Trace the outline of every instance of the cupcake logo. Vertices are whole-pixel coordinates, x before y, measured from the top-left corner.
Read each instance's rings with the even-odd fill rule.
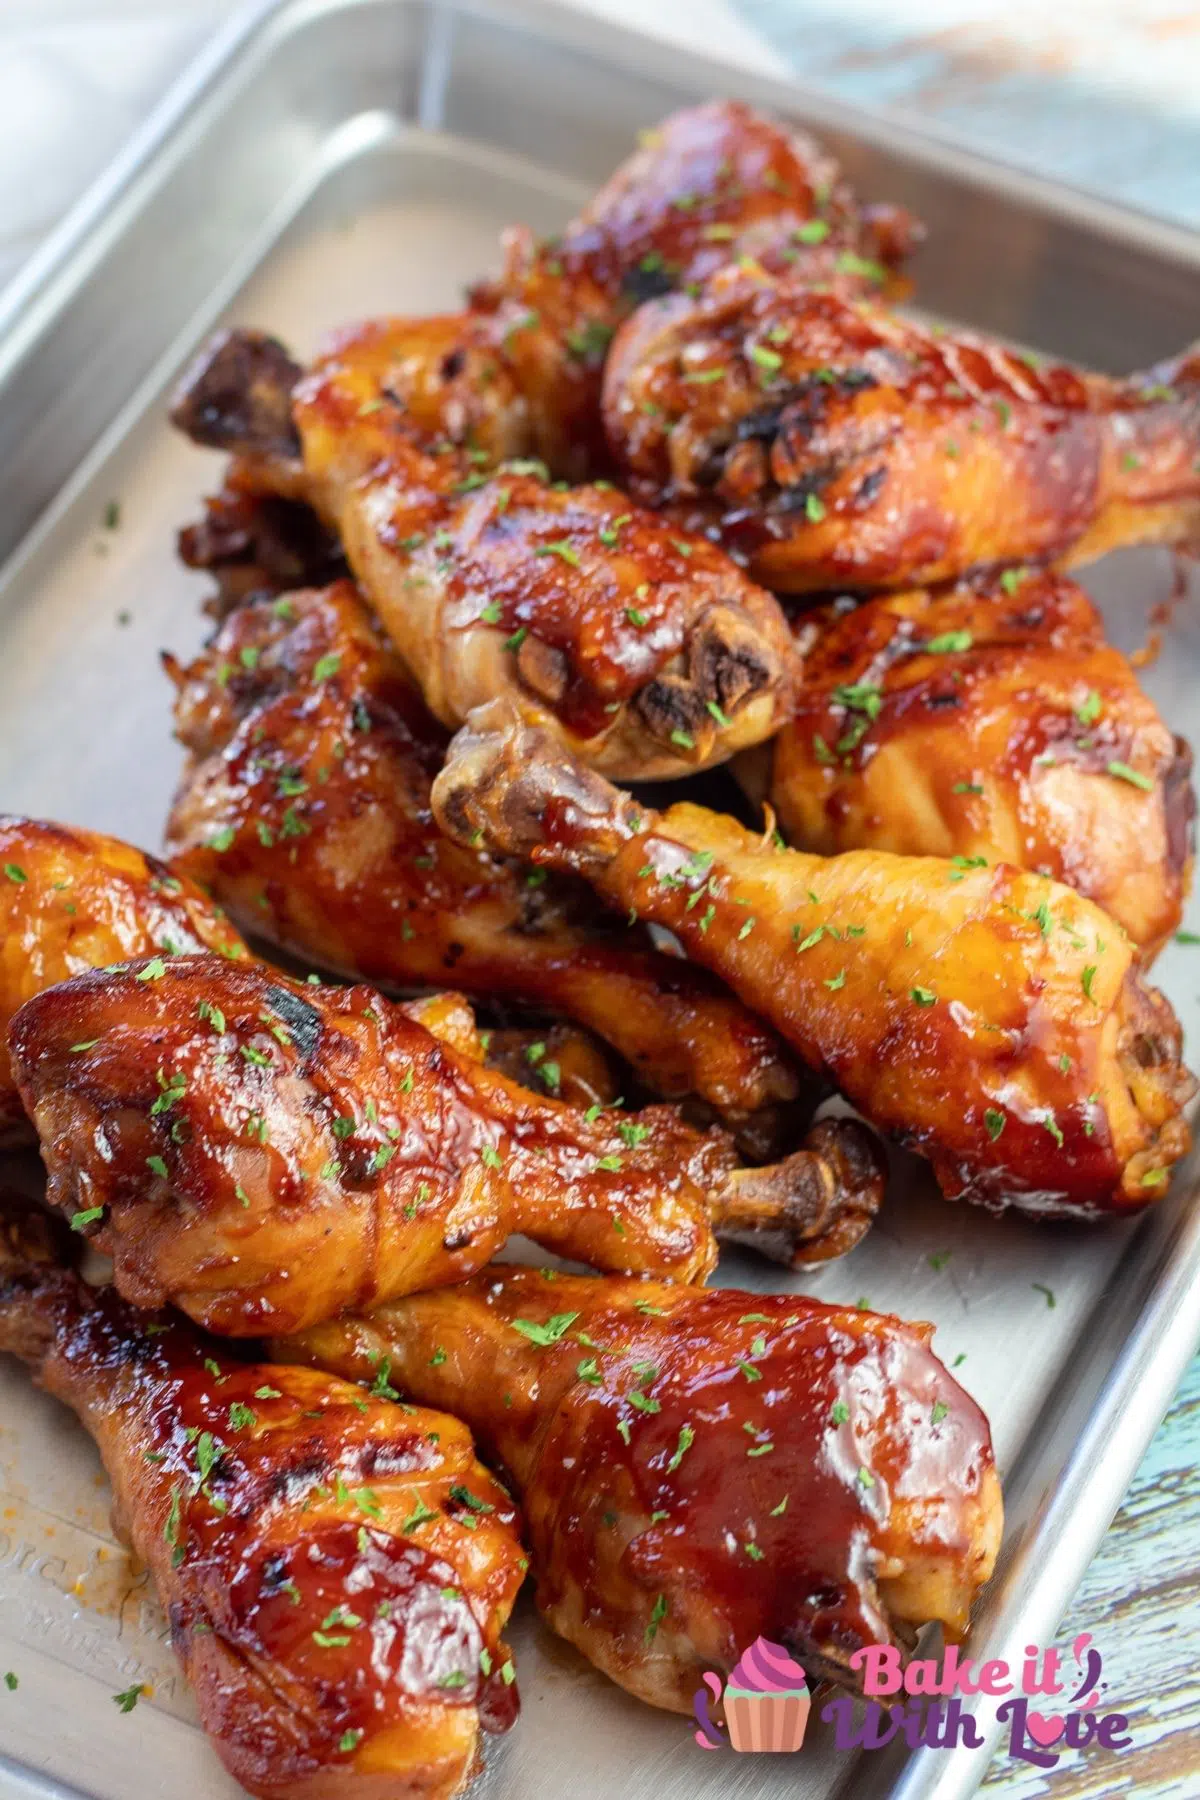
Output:
[[[704,1749],[715,1750],[727,1745],[739,1752],[774,1752],[799,1750],[803,1742],[810,1708],[810,1697],[804,1671],[781,1646],[760,1636],[742,1653],[723,1688],[719,1677],[712,1671],[704,1672],[704,1686],[695,1693],[696,1742]],[[713,1716],[710,1703],[722,1705],[727,1732]]]

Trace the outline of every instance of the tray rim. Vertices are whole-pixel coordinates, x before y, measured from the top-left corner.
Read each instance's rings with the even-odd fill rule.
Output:
[[[382,2],[423,16],[442,33],[462,17],[496,18],[586,52],[626,61],[636,53],[638,66],[697,86],[724,76],[726,87],[769,109],[799,113],[815,131],[833,130],[920,165],[941,168],[948,157],[965,178],[994,194],[1086,225],[1101,233],[1200,266],[1200,232],[1163,216],[1112,201],[1094,189],[1045,177],[970,146],[957,134],[939,126],[914,126],[895,109],[863,107],[801,80],[727,65],[719,58],[666,43],[657,36],[554,0],[243,0],[169,86],[158,103],[5,288],[0,289],[0,386],[83,280],[120,223],[119,214],[206,97],[235,73],[239,58],[265,44],[272,31],[319,12],[347,11]],[[436,99],[423,80],[415,122],[422,123]]]
[[[38,342],[85,287],[89,276],[166,171],[171,149],[199,109],[236,77],[241,60],[316,15],[387,6],[421,17],[429,28],[418,59],[419,90],[413,118],[398,101],[396,117],[436,127],[441,81],[456,25],[474,17],[516,26],[559,45],[708,93],[725,91],[920,166],[954,173],[992,196],[1200,269],[1200,232],[974,151],[952,132],[913,126],[887,110],[867,110],[798,81],[748,70],[551,0],[246,0],[180,74],[150,115],[0,296],[0,392],[11,373],[36,357]],[[1009,1509],[1018,1498],[1032,1514],[1002,1552],[1001,1566],[972,1625],[972,1647],[1016,1663],[1025,1640],[1050,1641],[1200,1341],[1200,1152],[1193,1152],[1169,1199],[1142,1220],[1109,1284],[1097,1296],[1091,1317],[1098,1334],[1117,1345],[1110,1360],[1094,1345],[1086,1365],[1053,1392],[1033,1422],[1005,1485]],[[979,1750],[887,1752],[847,1766],[857,1800],[968,1800],[988,1771],[1001,1730],[984,1726]],[[1049,1487],[1038,1477],[1039,1446],[1057,1429],[1071,1431],[1064,1466]],[[77,1791],[0,1755],[0,1776],[18,1775],[25,1793],[69,1796]],[[45,521],[43,509],[0,573],[17,564]],[[844,1777],[829,1798],[850,1794]],[[1091,1321],[1078,1338],[1090,1342]]]

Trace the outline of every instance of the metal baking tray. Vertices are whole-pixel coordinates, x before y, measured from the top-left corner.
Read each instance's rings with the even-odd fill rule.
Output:
[[[200,583],[175,562],[172,538],[218,470],[166,428],[164,393],[203,334],[224,318],[267,324],[303,353],[326,326],[372,312],[439,309],[495,260],[498,229],[514,219],[552,230],[627,151],[635,131],[683,103],[735,92],[826,135],[863,194],[909,203],[931,226],[917,273],[922,304],[1038,348],[1119,369],[1146,365],[1194,332],[1200,244],[1186,233],[1009,171],[791,86],[751,77],[531,0],[293,0],[244,13],[212,47],[0,307],[0,804],[158,842],[178,764],[158,648],[189,651],[201,640]],[[1002,1565],[973,1626],[970,1653],[1018,1660],[1026,1643],[1049,1641],[1200,1336],[1200,1179],[1193,1159],[1164,1203],[1136,1225],[1090,1230],[995,1219],[935,1199],[916,1167],[906,1167],[877,1228],[849,1259],[803,1281],[810,1291],[935,1321],[938,1348],[992,1417],[1009,1520]],[[153,1596],[112,1542],[98,1460],[76,1425],[8,1363],[0,1371],[0,1667],[18,1673],[17,1693],[0,1692],[0,1795],[130,1800],[218,1800],[235,1792],[205,1745]],[[983,1777],[989,1749],[837,1755],[819,1727],[796,1758],[708,1757],[693,1744],[689,1722],[630,1700],[542,1630],[526,1598],[514,1628],[525,1711],[511,1736],[490,1746],[477,1800],[650,1800],[791,1796],[793,1800],[962,1800]],[[1152,551],[1112,558],[1090,577],[1120,644],[1136,646],[1173,580],[1168,557]],[[1198,726],[1200,608],[1184,603],[1146,683],[1176,729]],[[1200,955],[1172,945],[1158,973],[1197,1042]],[[779,1287],[778,1270],[731,1256],[721,1278]],[[126,1718],[109,1697],[139,1679],[154,1691]]]

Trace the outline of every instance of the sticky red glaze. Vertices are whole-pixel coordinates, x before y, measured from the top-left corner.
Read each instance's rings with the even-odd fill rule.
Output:
[[[556,473],[573,478],[607,471],[609,461],[600,422],[601,376],[611,334],[630,309],[650,296],[693,284],[723,265],[749,253],[776,267],[868,286],[888,284],[920,233],[915,221],[898,207],[862,207],[834,160],[805,135],[787,130],[740,103],[717,102],[675,113],[651,133],[559,237],[541,241],[519,226],[505,233],[505,264],[498,280],[476,285],[461,334],[462,360],[476,360],[482,313],[490,322],[488,388],[522,395],[531,430],[526,449],[547,458]],[[488,403],[464,396],[439,415],[451,429]],[[496,442],[486,423],[475,441]],[[456,363],[448,381],[465,373]]]
[[[143,1306],[170,1300],[211,1328],[239,1337],[290,1330],[415,1287],[462,1279],[488,1260],[511,1233],[521,1230],[553,1250],[597,1266],[690,1280],[704,1277],[716,1259],[709,1214],[738,1173],[732,1142],[723,1130],[695,1131],[670,1107],[592,1117],[515,1085],[457,1053],[372,989],[301,986],[261,966],[237,966],[212,958],[180,958],[82,977],[27,1002],[12,1026],[12,1047],[22,1093],[40,1131],[52,1202],[70,1215],[105,1209],[91,1225],[125,1295]],[[787,1181],[764,1201],[772,1215],[789,1197]]]
[[[386,1354],[392,1378],[417,1395],[457,1408],[521,1485],[541,1611],[615,1679],[656,1703],[688,1710],[701,1667],[728,1668],[759,1634],[785,1644],[815,1671],[845,1674],[852,1651],[935,1616],[960,1633],[975,1589],[989,1575],[1000,1526],[987,1422],[929,1350],[929,1328],[797,1297],[716,1290],[673,1293],[659,1286],[510,1271],[478,1277],[464,1288],[396,1303],[368,1319],[329,1324],[290,1349],[321,1365],[359,1376]],[[452,1346],[445,1361],[429,1361],[432,1340]]]
[[[302,1369],[238,1362],[181,1326],[133,1313],[109,1291],[97,1296],[59,1280],[53,1298],[21,1295],[14,1304],[52,1314],[55,1328],[39,1372],[46,1387],[76,1410],[98,1442],[115,1490],[117,1518],[152,1575],[171,1624],[172,1642],[196,1693],[202,1721],[229,1772],[254,1794],[276,1800],[292,1795],[450,1796],[471,1768],[478,1728],[504,1731],[516,1718],[517,1698],[501,1633],[523,1572],[514,1506],[472,1456],[470,1439],[458,1421],[362,1396],[361,1390]]]
[[[546,867],[583,874],[610,904],[673,931],[690,958],[724,977],[743,1001],[766,1017],[813,1069],[825,1072],[871,1123],[927,1154],[945,1192],[989,1204],[1088,1217],[1136,1208],[1160,1198],[1191,1139],[1183,1111],[1196,1086],[1181,1062],[1181,1032],[1167,1000],[1145,983],[1131,941],[1099,907],[1050,879],[978,858],[961,863],[863,850],[828,859],[786,849],[703,807],[681,804],[660,815],[567,758],[551,738],[499,707],[477,715],[432,790],[439,817],[455,833],[480,832],[493,847],[516,848]]]
[[[475,291],[482,303],[501,295],[531,297],[534,279],[562,281],[566,291],[581,281],[608,301],[612,316],[671,287],[701,281],[719,267],[746,254],[763,256],[779,267],[824,265],[824,258],[849,251],[878,264],[878,279],[886,280],[920,234],[914,220],[895,207],[862,208],[832,157],[805,134],[787,130],[740,102],[720,101],[676,113],[642,137],[641,145],[558,238],[538,246],[526,232],[509,232],[506,270],[498,284],[483,284]]]
[[[87,969],[160,950],[189,952],[215,949],[234,957],[248,953],[221,910],[198,886],[173,874],[162,862],[103,834],[13,815],[0,815],[0,934],[4,947],[0,968],[0,1138],[21,1139],[30,1132],[16,1088],[4,1039],[9,1021],[23,1001],[44,988]]]
[[[177,680],[176,730],[191,755],[168,824],[168,845],[178,867],[218,897],[245,928],[320,966],[389,986],[452,984],[474,996],[517,1000],[573,1016],[612,1044],[652,1090],[673,1098],[695,1093],[720,1111],[752,1115],[796,1096],[797,1076],[780,1041],[709,976],[653,949],[644,931],[620,924],[585,890],[451,842],[433,821],[428,794],[448,741],[354,589],[344,584],[238,608]]]
[[[1168,731],[1125,658],[1106,643],[1101,619],[1085,593],[1067,578],[1024,568],[990,580],[836,605],[797,621],[794,634],[804,665],[792,719],[771,745],[767,794],[790,841],[819,855],[872,847],[907,855],[982,856],[1050,874],[1097,901],[1151,952],[1177,926],[1190,873],[1194,803],[1189,782],[1190,751]]]
[[[477,703],[510,690],[545,712],[597,763],[625,776],[675,776],[710,764],[769,734],[782,709],[788,678],[788,637],[777,603],[707,541],[662,522],[610,487],[563,488],[529,462],[507,463],[490,477],[458,454],[427,454],[415,439],[409,414],[395,403],[377,325],[343,337],[296,389],[295,409],[309,495],[342,533],[349,562],[436,717],[455,729]],[[405,356],[403,324],[390,350],[397,362]]]
[[[1143,376],[1120,382],[1029,358],[975,335],[939,331],[832,290],[820,291],[750,269],[719,271],[697,299],[679,295],[646,307],[621,331],[606,366],[605,409],[610,438],[642,499],[675,500],[682,518],[708,522],[766,584],[779,591],[896,586],[951,577],[977,565],[1050,556],[1081,559],[1119,542],[1185,535],[1195,528],[1199,434],[1194,380],[1186,370],[1174,388]]]

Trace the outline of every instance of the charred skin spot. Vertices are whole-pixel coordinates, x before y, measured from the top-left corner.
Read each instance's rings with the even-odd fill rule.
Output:
[[[822,490],[830,483],[837,473],[836,467],[831,463],[826,463],[815,469],[808,471],[800,481],[781,490],[772,504],[772,511],[779,514],[786,514],[805,511],[811,496],[819,496]]]
[[[863,478],[853,496],[852,504],[856,510],[864,510],[870,507],[878,497],[886,482],[888,472],[886,466],[881,466],[868,472]]]
[[[266,1496],[272,1500],[286,1499],[297,1484],[306,1483],[317,1485],[324,1481],[331,1466],[331,1459],[328,1453],[306,1442],[293,1446],[291,1455],[285,1457],[271,1469],[266,1482]]]
[[[668,264],[660,263],[647,267],[642,263],[623,274],[621,285],[622,298],[633,308],[650,301],[668,295],[675,290],[677,272]]]
[[[321,1041],[323,1026],[319,1011],[290,990],[274,985],[269,985],[265,996],[269,1005],[284,1023],[303,1062],[308,1063],[313,1058]]]
[[[205,346],[185,374],[169,413],[172,422],[196,443],[221,450],[294,460],[300,456],[300,442],[292,417],[292,393],[303,372],[278,340],[262,332],[238,330],[220,333]]]

